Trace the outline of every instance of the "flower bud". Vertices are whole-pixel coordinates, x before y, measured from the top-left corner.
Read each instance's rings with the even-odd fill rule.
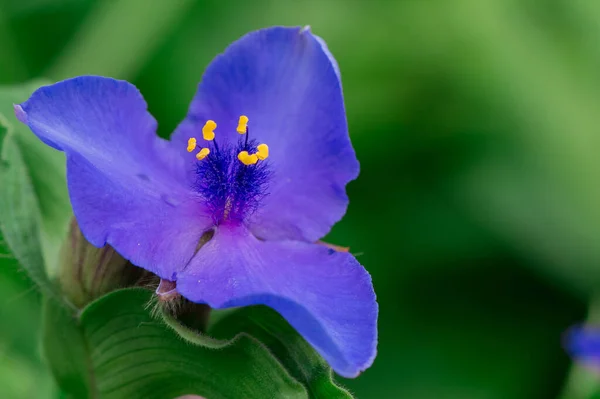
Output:
[[[89,243],[82,234],[74,217],[73,218],[68,236],[63,243],[59,255],[59,273],[58,277],[63,295],[74,305],[78,308],[82,308],[92,301],[113,290],[138,285],[145,279],[151,280],[151,275],[143,269],[136,267],[120,255],[109,245],[99,248]]]

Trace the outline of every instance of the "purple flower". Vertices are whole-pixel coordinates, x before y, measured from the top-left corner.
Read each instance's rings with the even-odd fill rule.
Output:
[[[572,328],[566,333],[564,345],[567,352],[576,360],[583,364],[600,370],[600,328],[591,326],[577,326]]]
[[[352,255],[317,243],[344,214],[348,203],[344,185],[358,176],[359,166],[348,135],[339,70],[325,43],[307,29],[275,27],[250,33],[234,43],[208,66],[186,116],[168,142],[155,136],[156,124],[137,88],[126,82],[101,77],[83,76],[38,89],[28,101],[14,107],[17,115],[45,143],[66,153],[68,186],[74,213],[85,237],[95,246],[109,244],[133,263],[156,274],[189,300],[219,308],[263,304],[274,308],[290,322],[342,376],[354,377],[372,364],[376,351],[376,325],[378,309],[370,277]]]

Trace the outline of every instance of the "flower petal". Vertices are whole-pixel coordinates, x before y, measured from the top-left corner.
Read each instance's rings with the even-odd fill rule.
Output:
[[[290,28],[276,27],[250,33],[231,45],[208,66],[185,119],[171,138],[183,149],[188,138],[198,136],[204,123],[211,118],[217,122],[216,141],[236,141],[239,136],[235,129],[240,115],[248,115],[250,136],[269,146],[269,159],[273,172],[268,194],[253,221],[253,230],[257,236],[267,239],[295,239],[313,242],[324,236],[345,212],[348,203],[344,186],[358,175],[359,166],[349,139],[338,67],[322,39],[315,36],[306,28]]]
[[[577,360],[591,366],[600,367],[600,328],[587,326],[577,326],[571,328],[566,335],[564,345],[567,352]]]
[[[292,241],[260,241],[245,229],[234,229],[220,228],[211,241],[205,244],[183,272],[177,277],[177,290],[185,297],[195,302],[206,303],[214,308],[220,308],[264,304],[277,310],[329,363],[336,372],[345,377],[354,377],[372,364],[376,351],[376,326],[378,309],[370,277],[366,271],[351,254],[338,252],[321,245]]]
[[[83,233],[92,244],[99,246],[109,243],[122,255],[132,262],[166,278],[185,266],[193,254],[199,239],[207,225],[202,223],[197,204],[188,188],[183,160],[179,152],[171,149],[170,143],[155,136],[156,122],[148,112],[146,103],[136,88],[127,82],[105,78],[88,76],[68,80],[38,89],[26,103],[15,106],[17,117],[28,126],[45,143],[66,153],[68,188],[75,216]]]

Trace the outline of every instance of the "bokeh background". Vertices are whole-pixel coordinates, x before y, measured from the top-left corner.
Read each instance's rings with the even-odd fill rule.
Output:
[[[582,384],[570,377],[570,361],[562,348],[562,335],[569,326],[584,320],[600,278],[600,4],[594,0],[251,0],[0,0],[0,84],[13,84],[40,77],[56,80],[83,74],[98,74],[131,80],[143,93],[165,137],[183,117],[206,64],[232,41],[251,30],[272,25],[308,25],[325,40],[340,64],[351,136],[363,169],[359,178],[348,186],[351,202],[346,218],[336,226],[326,240],[349,247],[372,274],[380,306],[380,351],[373,367],[357,379],[342,382],[360,398],[453,399],[491,399],[584,398]],[[9,255],[0,260],[0,398],[48,398],[55,388],[40,358],[38,341],[40,297]]]

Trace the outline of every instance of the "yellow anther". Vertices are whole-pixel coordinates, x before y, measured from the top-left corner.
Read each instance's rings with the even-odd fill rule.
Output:
[[[250,154],[247,159],[248,164],[251,165],[256,164],[258,162],[258,158],[256,154]]]
[[[210,152],[211,151],[207,148],[203,148],[196,154],[196,158],[199,160],[203,160]]]
[[[187,152],[192,152],[196,148],[197,142],[196,138],[189,138],[188,141],[187,148]]]
[[[238,155],[238,159],[245,165],[247,166],[255,164],[258,162],[258,158],[256,154],[250,154],[246,151],[241,151]]]
[[[214,139],[215,137],[214,129],[216,129],[217,125],[213,120],[208,120],[202,129],[202,132],[204,140],[210,141]]]
[[[243,115],[241,116],[240,116],[238,124],[237,131],[240,134],[245,134],[247,131],[248,117],[244,115]]]
[[[261,144],[257,146],[257,150],[256,154],[259,160],[265,160],[269,155],[269,148],[267,144]]]
[[[241,151],[238,155],[238,160],[245,164],[246,164],[246,161],[249,155],[250,154],[246,151]]]

